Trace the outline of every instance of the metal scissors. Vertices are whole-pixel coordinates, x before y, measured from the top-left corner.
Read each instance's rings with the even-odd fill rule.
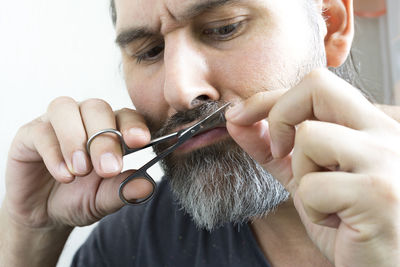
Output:
[[[100,135],[107,133],[112,133],[117,135],[121,143],[123,157],[130,154],[155,145],[175,139],[177,139],[176,143],[173,144],[164,150],[158,155],[140,168],[134,173],[126,178],[119,186],[119,197],[125,204],[132,205],[137,205],[145,203],[152,199],[156,190],[156,183],[148,173],[147,170],[155,164],[177,149],[178,147],[191,138],[196,135],[220,124],[225,121],[224,116],[218,116],[231,104],[228,102],[209,115],[193,125],[189,127],[167,135],[154,139],[148,144],[140,148],[133,149],[128,147],[123,139],[122,135],[118,130],[110,129],[101,130],[90,137],[87,143],[86,148],[90,156],[90,146],[94,139]],[[129,200],[125,198],[123,191],[125,186],[134,179],[145,179],[152,184],[153,189],[150,195],[144,198]]]

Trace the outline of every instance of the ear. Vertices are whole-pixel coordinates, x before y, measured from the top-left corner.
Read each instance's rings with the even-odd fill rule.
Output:
[[[343,64],[350,52],[351,46],[353,40],[354,32],[353,0],[323,0],[322,5],[323,15],[325,19],[327,27],[327,33],[325,37],[325,46],[327,61],[327,65],[330,67],[337,67]]]

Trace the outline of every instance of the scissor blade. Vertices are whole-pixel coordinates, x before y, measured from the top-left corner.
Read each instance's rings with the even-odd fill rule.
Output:
[[[179,132],[175,132],[152,140],[146,145],[142,147],[138,148],[131,148],[127,147],[125,143],[123,143],[124,149],[124,155],[127,155],[153,146],[158,144],[164,142],[177,138],[179,134]]]
[[[216,115],[219,114],[224,110],[230,105],[230,102],[228,102],[209,115],[207,116],[196,124],[199,124],[204,126],[204,127],[208,126],[209,127],[216,126],[216,122],[221,123],[221,121],[219,120],[214,122],[214,121],[210,120]],[[226,122],[224,116],[221,116],[221,117],[223,120],[223,122]],[[206,125],[206,122],[211,124],[207,125]],[[210,123],[213,122],[215,123]]]
[[[145,146],[141,148],[146,148],[164,142],[171,140],[177,137],[179,133],[180,132],[175,132],[152,140]]]
[[[221,115],[219,114],[229,106],[232,103],[228,102],[207,116],[203,119],[191,126],[187,128],[180,131],[179,137],[189,134],[191,137],[202,132],[203,132],[216,126],[222,122],[226,122],[224,116],[221,117],[216,120],[214,120],[216,115]]]
[[[219,108],[215,111],[203,119],[192,126],[189,127],[181,130],[152,140],[146,145],[138,149],[130,149],[130,152],[135,152],[158,144],[161,143],[169,141],[178,137],[179,138],[191,131],[193,132],[189,136],[193,136],[200,133],[205,131],[221,123],[223,121],[219,120],[215,120],[217,121],[210,120],[215,117],[214,116],[222,111],[231,104],[227,103]]]

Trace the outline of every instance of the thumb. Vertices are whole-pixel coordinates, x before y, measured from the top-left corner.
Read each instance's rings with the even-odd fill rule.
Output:
[[[245,151],[255,160],[261,164],[264,164],[272,160],[272,155],[270,149],[270,142],[268,126],[268,121],[262,120],[251,125],[245,126],[234,124],[231,122],[227,121],[226,126],[228,131],[230,135],[239,146]]]
[[[285,186],[290,192],[290,182],[293,176],[292,174],[291,161],[291,154],[281,159],[273,159],[270,147],[270,140],[268,122],[265,120],[261,120],[249,126],[240,126],[227,121],[226,127],[230,135],[239,146],[245,151],[275,178]]]
[[[120,185],[127,177],[136,171],[129,170],[113,178],[103,179],[100,184],[96,196],[96,204],[97,208],[104,216],[114,212],[118,210],[125,205],[122,201],[119,196],[119,189]],[[143,178],[138,178],[129,182],[123,189],[124,197],[128,200],[142,199],[147,197],[152,194],[155,189],[151,183]]]

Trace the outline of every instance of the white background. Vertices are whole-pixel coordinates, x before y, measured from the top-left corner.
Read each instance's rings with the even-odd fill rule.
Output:
[[[119,52],[114,43],[114,32],[108,11],[108,1],[88,0],[84,1],[72,0],[55,0],[51,1],[39,0],[21,0],[17,1],[7,0],[0,0],[0,121],[1,125],[0,146],[0,202],[5,196],[4,177],[7,152],[12,139],[19,127],[45,112],[48,103],[57,96],[66,95],[74,97],[78,101],[93,97],[105,99],[116,109],[133,106],[125,90],[121,73]],[[368,20],[364,19],[358,21],[360,33],[356,39],[356,55],[362,66],[362,76],[377,99],[384,101],[385,97],[381,91],[384,79],[381,55],[385,50],[377,39],[381,23],[376,19]],[[74,232],[68,243],[58,266],[68,266],[74,252],[84,240],[90,229],[84,228]]]
[[[108,11],[108,1],[88,0],[83,1],[73,0],[56,0],[52,1],[38,0],[33,1],[27,0],[12,1],[0,0],[0,128],[0,203],[5,193],[4,178],[7,152],[14,135],[19,127],[44,113],[49,102],[57,96],[68,95],[79,101],[92,97],[101,98],[109,102],[114,109],[125,107],[133,107],[124,86],[123,79],[120,69],[120,57],[118,49],[114,44],[114,31]],[[89,232],[90,227],[75,229],[57,266],[68,266],[74,252],[84,240]],[[147,150],[148,155],[134,164],[138,165],[151,155]]]

